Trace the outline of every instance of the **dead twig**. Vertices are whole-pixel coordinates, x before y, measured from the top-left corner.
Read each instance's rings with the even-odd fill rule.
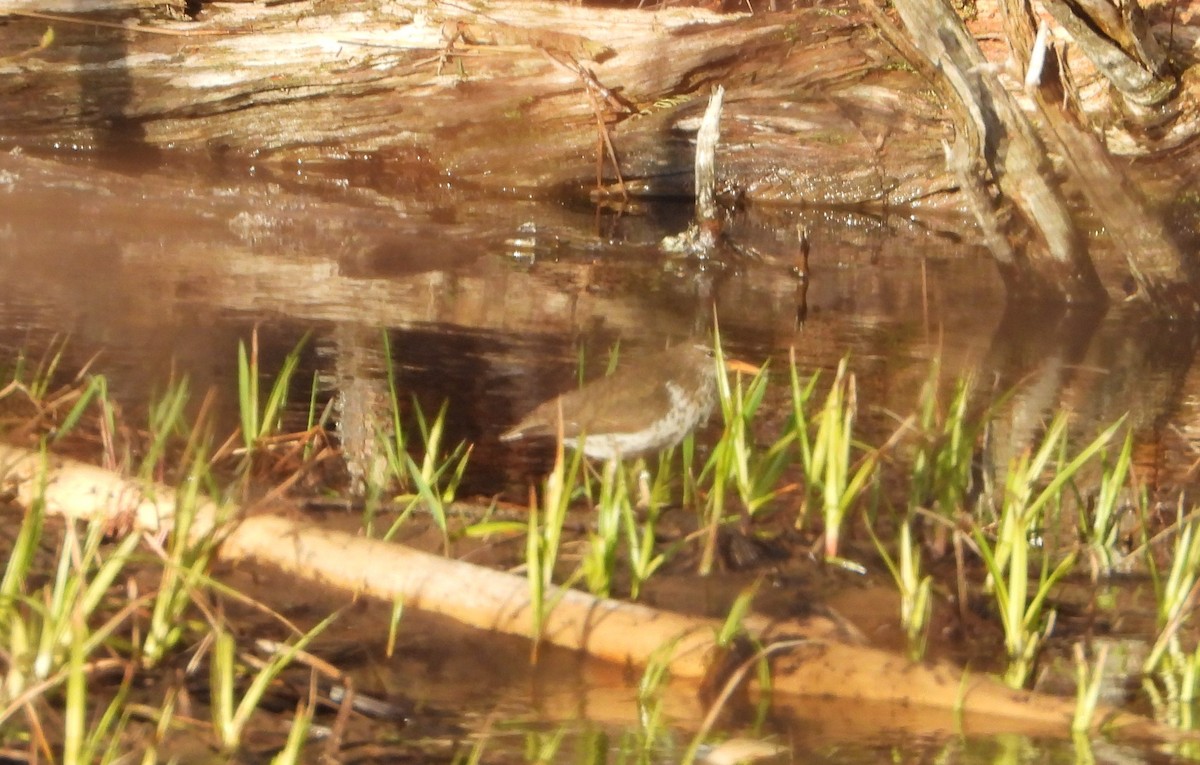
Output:
[[[636,108],[600,82],[591,71],[583,66],[570,54],[556,52],[544,47],[541,52],[552,62],[577,76],[582,83],[596,120],[598,135],[597,162],[597,188],[603,188],[603,157],[606,153],[612,166],[617,182],[617,188],[623,201],[628,201],[629,197],[605,117],[605,111],[599,102],[602,98],[610,111],[626,117],[637,113]]]

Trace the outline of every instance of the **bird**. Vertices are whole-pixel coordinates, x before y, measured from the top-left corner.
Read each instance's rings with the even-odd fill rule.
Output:
[[[607,461],[642,455],[675,446],[690,432],[708,419],[716,403],[718,367],[710,347],[696,343],[680,343],[659,353],[624,364],[615,372],[540,404],[514,426],[500,435],[502,442],[557,437],[560,418],[564,445],[581,451],[588,457]],[[736,368],[754,368],[741,362],[729,362]]]

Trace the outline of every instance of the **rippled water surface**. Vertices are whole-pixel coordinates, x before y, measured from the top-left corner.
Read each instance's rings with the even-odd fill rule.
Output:
[[[117,395],[135,404],[173,374],[187,374],[197,389],[231,390],[238,342],[259,327],[267,370],[308,333],[304,372],[319,375],[322,394],[330,397],[352,380],[379,380],[383,332],[391,338],[403,388],[434,407],[448,398],[451,430],[477,444],[477,460],[501,470],[507,458],[494,437],[534,404],[575,384],[581,353],[590,374],[598,373],[615,343],[636,353],[711,331],[715,315],[730,351],[751,361],[784,360],[793,349],[801,372],[832,368],[848,355],[864,401],[877,412],[908,413],[935,357],[948,377],[971,373],[999,390],[1020,390],[1023,404],[1037,414],[1067,404],[1086,421],[1104,421],[1132,409],[1149,438],[1171,438],[1169,425],[1187,431],[1194,402],[1190,327],[1156,327],[1117,308],[1103,316],[1021,305],[1006,309],[1002,285],[988,257],[946,222],[865,212],[747,210],[738,214],[732,232],[737,244],[753,253],[720,264],[668,259],[656,242],[686,226],[688,204],[648,203],[621,213],[576,203],[477,198],[454,189],[435,188],[400,197],[362,189],[292,188],[280,178],[214,177],[163,168],[136,174],[8,156],[0,159],[0,274],[8,288],[0,307],[3,347],[35,353],[55,337],[69,337],[67,368],[79,368],[94,355]],[[811,245],[807,282],[797,279],[797,226],[805,226]]]
[[[737,211],[730,231],[743,253],[719,263],[670,259],[657,248],[662,237],[682,230],[691,213],[688,203],[649,202],[617,212],[574,201],[479,198],[448,186],[400,195],[336,184],[313,185],[251,173],[221,175],[170,166],[132,172],[92,164],[51,162],[12,154],[0,158],[0,349],[9,363],[22,351],[33,358],[67,337],[61,369],[101,371],[128,412],[138,412],[173,377],[188,376],[195,390],[216,389],[229,427],[234,424],[237,344],[258,331],[266,370],[274,369],[304,337],[299,398],[307,405],[307,381],[315,379],[320,403],[334,402],[335,412],[385,396],[383,337],[391,343],[400,393],[413,396],[430,412],[447,401],[448,440],[475,444],[467,492],[522,501],[528,480],[544,467],[545,454],[500,443],[497,436],[534,405],[576,384],[579,367],[599,374],[614,346],[634,355],[711,333],[715,316],[729,353],[782,371],[791,353],[802,373],[833,369],[844,356],[857,376],[861,410],[868,429],[884,435],[913,410],[935,359],[946,379],[971,374],[984,389],[1012,393],[996,432],[1019,451],[1056,407],[1074,411],[1081,436],[1129,411],[1139,445],[1139,469],[1150,486],[1177,486],[1195,459],[1191,444],[1198,403],[1191,327],[1157,325],[1117,306],[1104,315],[1005,304],[1002,284],[988,256],[948,221],[876,212],[754,209]],[[808,725],[775,720],[767,727],[809,750],[806,762],[858,762],[945,756],[955,762],[1021,762],[1081,756],[1067,745],[1023,742],[871,738],[816,716]],[[630,678],[574,669],[570,700],[541,707],[526,683],[544,688],[545,676],[499,676],[496,687],[520,697],[527,717],[540,723],[560,721],[574,704],[584,719],[605,722],[604,688],[620,688],[622,724],[630,723]],[[464,706],[464,678],[457,676],[430,683],[427,697],[447,706]],[[800,258],[797,229],[806,229],[811,249],[807,267]]]

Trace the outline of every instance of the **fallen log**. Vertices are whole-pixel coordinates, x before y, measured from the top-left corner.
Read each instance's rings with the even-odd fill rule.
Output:
[[[1123,285],[1131,272],[1151,304],[1169,316],[1192,314],[1200,304],[1190,268],[1162,225],[1139,226],[1146,211],[1132,174],[1119,173],[1133,194],[1089,195],[1095,175],[1052,166],[1053,154],[1082,156],[1095,147],[1062,146],[1072,131],[1046,128],[1014,105],[1005,61],[1029,55],[1032,12],[1027,2],[979,3],[969,29],[949,5],[897,3],[916,45],[889,46],[868,14],[855,9],[793,8],[779,12],[719,14],[696,8],[612,9],[526,0],[492,0],[476,5],[380,0],[352,5],[314,0],[273,3],[207,3],[196,20],[117,0],[97,0],[80,13],[77,2],[0,2],[7,34],[0,36],[0,142],[51,151],[118,153],[125,162],[185,161],[243,169],[283,182],[365,185],[394,194],[447,194],[465,189],[543,194],[614,182],[622,194],[688,196],[692,189],[692,139],[711,85],[721,83],[728,92],[717,162],[720,187],[751,203],[933,208],[973,212],[1014,295],[1082,303],[1129,297]],[[1186,52],[1196,0],[1168,18],[1127,7],[1118,18],[1093,2],[1086,10],[1048,3],[1061,28],[1054,35],[1075,40],[1059,57],[1073,112],[1112,150],[1131,156],[1177,155],[1200,131],[1194,56]],[[1082,191],[1105,226],[1139,227],[1117,243],[1147,245],[1146,249],[1097,249],[1068,205]],[[997,16],[1003,19],[1005,49],[981,53],[975,45]],[[1187,163],[1150,168],[1145,175],[1188,177]],[[942,144],[957,134],[958,156],[947,167]],[[925,33],[942,28],[950,48]],[[1133,114],[1104,107],[1115,99]],[[935,66],[921,66],[920,46]],[[937,9],[940,19],[914,15]]]
[[[860,16],[809,9],[783,14],[718,14],[691,7],[642,11],[513,0],[471,5],[378,0],[353,5],[307,0],[274,4],[215,3],[196,22],[131,11],[123,0],[97,0],[84,15],[67,3],[57,14],[42,13],[55,4],[8,4],[13,17],[0,41],[0,140],[27,148],[97,150],[151,158],[166,149],[208,161],[244,165],[294,181],[298,176],[369,177],[385,187],[430,189],[440,184],[539,193],[594,184],[598,118],[610,125],[623,176],[642,194],[690,195],[692,119],[698,120],[711,83],[724,81],[731,90],[722,173],[752,198],[781,202],[896,205],[922,200],[937,205],[954,183],[942,165],[937,137],[942,116],[936,104],[897,96],[923,88],[919,78],[901,66]],[[47,27],[54,28],[55,41],[43,51],[37,48]]]
[[[378,540],[362,538],[273,515],[257,515],[230,521],[230,509],[201,499],[189,531],[195,536],[217,534],[222,559],[275,566],[286,574],[455,619],[468,626],[532,639],[636,668],[667,658],[674,677],[719,682],[731,674],[723,664],[725,652],[716,642],[717,622],[566,590],[552,590],[546,597],[553,603],[538,633],[526,579]],[[797,704],[801,698],[828,697],[930,710],[922,725],[938,729],[1064,735],[1070,730],[1074,702],[1011,689],[984,675],[972,675],[950,665],[914,663],[893,654],[840,640],[837,626],[824,619],[776,622],[752,616],[744,623],[754,641],[789,649],[771,652],[772,694],[779,705]],[[0,444],[0,487],[5,495],[26,506],[42,501],[47,512],[72,519],[124,523],[138,530],[157,532],[170,528],[176,507],[176,491],[162,484],[137,482],[77,461]],[[1163,740],[1181,734],[1145,718],[1109,708],[1098,713],[1095,724],[1129,738]]]

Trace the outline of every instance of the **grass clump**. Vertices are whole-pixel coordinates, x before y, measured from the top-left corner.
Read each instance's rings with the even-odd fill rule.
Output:
[[[444,401],[433,420],[428,419],[417,402],[413,400],[421,458],[419,462],[411,455],[409,430],[405,426],[402,415],[403,408],[397,383],[390,341],[385,333],[383,340],[385,356],[388,360],[387,373],[389,416],[386,428],[377,429],[376,439],[382,448],[386,466],[385,482],[401,491],[395,500],[403,505],[403,510],[384,535],[384,539],[390,539],[419,504],[431,515],[448,546],[447,507],[453,503],[469,462],[471,447],[462,441],[446,454],[442,448],[448,407]],[[371,487],[372,492],[381,487]]]
[[[0,393],[0,401],[16,394],[31,402],[29,421],[9,425],[9,433],[41,433],[43,460],[50,461],[49,447],[92,455],[99,444],[102,462],[143,482],[148,497],[156,490],[152,482],[170,475],[180,486],[170,492],[170,533],[131,531],[132,519],[120,515],[84,522],[51,518],[40,493],[25,507],[0,583],[0,745],[55,762],[114,762],[126,760],[132,752],[143,752],[145,761],[155,761],[158,746],[171,737],[184,736],[210,743],[215,752],[241,749],[247,721],[263,705],[265,688],[292,659],[291,653],[273,658],[235,705],[212,704],[215,728],[177,716],[178,699],[198,691],[192,673],[179,673],[172,682],[170,668],[190,654],[192,666],[208,664],[212,683],[199,697],[229,700],[230,689],[248,674],[248,663],[231,652],[231,639],[219,615],[224,591],[208,574],[223,520],[221,506],[208,498],[242,490],[237,484],[247,479],[244,459],[223,462],[213,457],[206,422],[211,405],[207,398],[193,422],[187,420],[189,389],[186,381],[176,382],[147,407],[144,429],[123,424],[104,377],[89,374],[64,391],[50,392],[57,361],[44,365],[28,386],[16,377]],[[284,395],[274,391],[264,419],[276,423]],[[255,368],[243,351],[243,373]]]
[[[557,447],[552,469],[525,505],[527,516],[487,528],[506,541],[516,525],[538,632],[555,604],[552,584],[583,585],[596,594],[640,596],[683,550],[701,574],[718,570],[722,539],[741,533],[755,540],[787,537],[793,557],[781,566],[796,566],[807,544],[821,563],[853,561],[864,570],[887,570],[896,586],[900,630],[914,659],[927,651],[931,626],[951,589],[984,604],[1008,659],[1003,677],[1015,687],[1025,686],[1054,625],[1060,585],[1086,555],[1093,577],[1107,576],[1131,557],[1119,555],[1118,521],[1132,478],[1133,435],[1114,448],[1123,420],[1078,446],[1066,414],[1050,418],[1039,438],[997,471],[1003,478],[988,488],[978,480],[986,424],[999,407],[977,405],[980,394],[969,379],[957,382],[943,399],[935,365],[910,416],[877,447],[864,435],[857,382],[847,359],[831,374],[801,375],[793,356],[780,390],[766,373],[719,377],[720,433],[710,448],[692,438],[662,455],[590,469],[580,454]],[[212,448],[207,421],[187,422],[189,388],[175,381],[148,410],[144,433],[123,428],[103,377],[82,379],[72,396],[36,413],[48,447],[68,448],[83,428],[109,461],[146,480],[178,475],[175,534],[162,541],[130,535],[107,543],[103,527],[67,527],[48,569],[45,560],[47,518],[37,503],[26,514],[0,584],[0,645],[10,658],[3,680],[3,718],[40,714],[26,729],[42,726],[50,705],[68,705],[55,743],[83,758],[117,756],[130,725],[147,725],[129,714],[137,677],[191,658],[206,669],[211,725],[206,735],[214,751],[236,752],[273,682],[322,629],[288,633],[293,642],[261,664],[238,646],[235,630],[217,607],[224,595],[208,575],[214,552],[211,536],[190,533],[201,497],[245,492],[249,459],[269,465],[284,442],[301,452],[299,442],[281,433],[284,409],[298,370],[300,346],[291,352],[261,400],[257,339],[238,348],[240,455]],[[386,534],[391,536],[420,509],[427,511],[447,552],[457,541],[453,512],[473,453],[466,442],[448,449],[451,412],[445,403],[430,418],[400,390],[388,345],[387,412],[376,434],[386,485],[400,511]],[[1187,627],[1200,573],[1200,544],[1193,512],[1179,505],[1168,564],[1155,569],[1159,634],[1145,672],[1171,697],[1184,702],[1195,698],[1198,648]],[[648,672],[641,700],[646,723],[643,753],[661,745],[665,736],[655,674]],[[1079,659],[1079,730],[1089,726],[1096,713],[1100,669]],[[316,714],[307,701],[293,704],[295,725],[279,746],[294,761]],[[113,656],[124,673],[106,702],[96,700],[91,681]],[[50,395],[53,359],[9,389]],[[152,725],[161,739],[173,729],[175,688],[160,699]],[[530,759],[545,760],[560,751],[560,741],[548,736],[531,742]],[[750,595],[736,601],[725,637],[732,639],[753,603]],[[953,535],[959,555],[951,575],[941,558],[946,535]],[[673,537],[662,521],[672,511],[692,521]],[[315,392],[308,396],[308,429],[322,429]],[[586,530],[573,539],[569,518],[586,507]],[[321,459],[304,435],[304,465]],[[138,568],[153,568],[153,587],[142,588]],[[1098,486],[1090,505],[1082,501],[1091,484]],[[862,545],[864,526],[875,546]],[[388,643],[395,641],[397,606]]]
[[[269,439],[281,431],[283,415],[285,411],[293,377],[299,365],[300,357],[306,338],[301,340],[287,355],[280,369],[274,378],[265,399],[260,394],[262,371],[260,366],[258,334],[256,330],[252,335],[249,353],[243,342],[239,342],[237,359],[239,406],[242,440],[248,454],[264,446]]]

